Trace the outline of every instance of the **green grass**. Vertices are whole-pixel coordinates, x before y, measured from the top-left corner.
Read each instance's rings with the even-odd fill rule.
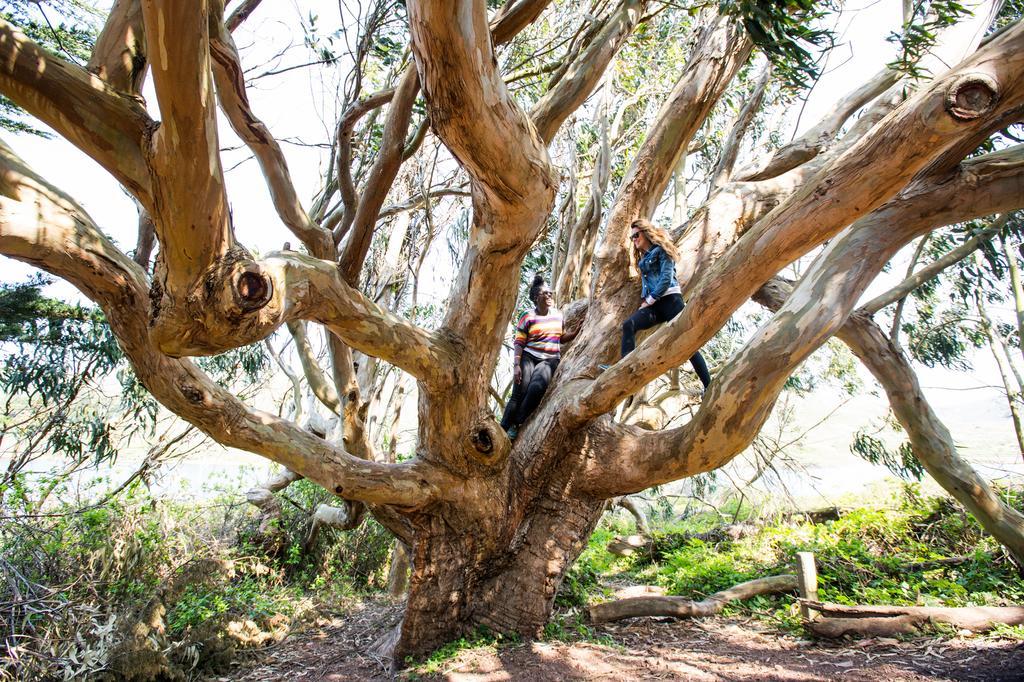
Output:
[[[998,544],[980,528],[976,521],[948,498],[922,498],[915,487],[909,487],[881,507],[863,507],[847,511],[838,520],[816,524],[804,521],[758,522],[756,533],[738,540],[705,541],[691,537],[722,521],[720,516],[704,515],[655,530],[655,550],[651,556],[615,558],[603,550],[614,535],[632,533],[630,527],[614,521],[600,525],[567,581],[565,602],[578,606],[607,599],[601,585],[609,580],[662,586],[667,594],[699,599],[743,581],[793,571],[797,552],[809,551],[815,553],[821,600],[845,604],[992,606],[1024,603],[1024,581]],[[788,630],[799,629],[799,621],[793,613],[793,595],[765,596],[727,606],[725,613],[745,613]],[[924,567],[908,571],[909,565],[955,557],[967,557],[961,565]],[[1009,502],[1021,509],[1024,498],[1020,492],[1003,491]],[[1019,636],[1019,629],[1003,628],[1000,636]]]
[[[452,641],[435,650],[424,660],[417,664],[411,658],[405,662],[410,666],[404,673],[405,679],[416,679],[421,675],[432,675],[442,672],[445,666],[465,651],[483,649],[495,650],[501,646],[514,645],[520,642],[519,637],[497,634],[492,632],[486,628],[482,627],[470,635]]]

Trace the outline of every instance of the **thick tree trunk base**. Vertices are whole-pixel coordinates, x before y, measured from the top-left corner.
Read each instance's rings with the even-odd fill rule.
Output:
[[[595,623],[609,622],[633,617],[652,616],[667,616],[679,618],[700,617],[714,615],[720,612],[728,602],[768,594],[796,591],[798,587],[797,577],[793,575],[779,575],[744,582],[714,594],[701,601],[692,601],[680,597],[658,596],[636,597],[609,602],[592,606],[589,611],[591,621]]]
[[[505,531],[503,539],[493,545],[495,534],[484,530],[456,530],[467,526],[454,508],[448,519],[440,515],[419,518],[412,550],[412,565],[405,616],[392,655],[396,664],[424,655],[454,639],[484,627],[495,633],[517,635],[527,639],[539,636],[550,618],[555,597],[566,571],[584,547],[604,508],[604,501],[552,496],[534,500],[530,514],[518,522],[516,532]],[[564,488],[554,485],[551,490],[562,496]]]
[[[916,634],[925,626],[942,623],[974,632],[981,632],[989,630],[1000,624],[1011,625],[1024,625],[1024,607],[966,607],[962,608],[875,606],[851,606],[813,602],[805,602],[809,608],[820,613],[822,617],[808,623],[808,628],[821,637],[838,638],[848,635],[889,637],[902,634]]]

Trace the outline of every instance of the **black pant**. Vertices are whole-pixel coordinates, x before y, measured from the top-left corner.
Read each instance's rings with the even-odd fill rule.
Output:
[[[682,296],[677,293],[663,296],[656,300],[654,304],[640,309],[631,315],[622,325],[621,355],[624,357],[635,349],[637,332],[671,320],[681,312],[684,306]],[[690,358],[690,362],[705,388],[709,386],[711,379],[705,360],[699,351]]]
[[[542,360],[524,351],[521,357],[520,365],[521,369],[521,380],[519,384],[513,384],[512,394],[504,410],[501,425],[506,431],[513,426],[518,426],[524,423],[540,402],[559,363],[559,358]]]

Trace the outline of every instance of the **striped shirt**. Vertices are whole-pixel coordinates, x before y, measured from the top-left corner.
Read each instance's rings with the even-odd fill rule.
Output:
[[[550,309],[547,315],[541,315],[534,310],[530,310],[522,315],[517,324],[514,342],[515,346],[520,347],[535,357],[542,359],[560,358],[560,346],[563,324],[563,316],[557,309]]]

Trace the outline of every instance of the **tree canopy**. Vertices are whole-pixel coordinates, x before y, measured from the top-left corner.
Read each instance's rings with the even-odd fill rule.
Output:
[[[343,68],[321,191],[308,203],[298,195],[281,144],[249,102],[250,73],[232,33],[260,8],[259,0],[240,1],[229,14],[221,0],[116,0],[92,44],[88,28],[46,28],[20,4],[0,20],[0,93],[90,156],[132,196],[140,208],[137,243],[130,256],[74,201],[5,145],[0,147],[0,251],[74,284],[100,311],[64,309],[14,287],[2,299],[44,320],[53,333],[102,320],[137,380],[156,401],[218,442],[263,456],[336,494],[350,522],[369,512],[412,549],[413,569],[405,620],[388,645],[400,655],[420,653],[475,625],[533,635],[544,625],[559,584],[610,499],[713,470],[731,461],[755,439],[795,370],[835,335],[879,380],[910,442],[906,453],[963,503],[1014,556],[1024,561],[1024,522],[957,453],[951,435],[928,405],[896,332],[885,332],[872,317],[921,285],[857,307],[862,294],[904,246],[945,226],[960,225],[929,240],[936,261],[988,228],[969,222],[1021,208],[1022,153],[1014,132],[1024,105],[1024,36],[1016,3],[939,1],[911,5],[895,35],[900,57],[870,80],[855,87],[806,132],[783,144],[768,117],[821,75],[819,52],[831,39],[829,2],[662,3],[651,0],[597,0],[589,6],[546,0],[375,0],[349,7],[346,29],[326,34],[313,14],[304,25],[306,45],[318,62]],[[547,268],[574,338],[542,402],[513,443],[494,419],[495,382],[526,264]],[[330,440],[292,419],[257,408],[210,374],[216,367],[189,359],[252,348],[286,326],[294,340],[305,379],[319,400],[342,420],[342,438]],[[663,427],[617,418],[617,407],[684,364],[752,298],[773,312],[721,365],[689,422]],[[652,219],[668,228],[681,254],[675,268],[689,305],[620,360],[620,325],[638,305],[640,285],[626,245],[636,219]],[[256,227],[234,222],[226,186],[220,126],[228,126],[258,162],[278,218],[295,241],[265,255],[248,248]],[[402,459],[371,436],[370,409],[388,367],[416,382],[418,431],[414,457]],[[431,310],[420,300],[419,277],[441,222],[452,221],[454,274],[449,300]],[[982,249],[985,264],[958,260],[975,282],[1000,276],[1018,256],[994,253],[987,238],[1017,234],[1007,220],[968,250]],[[923,334],[913,357],[955,362],[957,337]],[[323,329],[331,363],[321,368],[306,336],[308,323]],[[18,335],[31,318],[10,317],[4,332]],[[81,24],[82,4],[53,7]],[[151,78],[155,102],[142,96]]]

